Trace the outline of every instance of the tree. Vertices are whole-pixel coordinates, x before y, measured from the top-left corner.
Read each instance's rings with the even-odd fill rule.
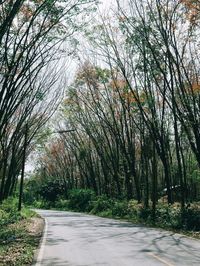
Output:
[[[0,164],[0,201],[12,193],[20,171],[22,163],[23,142],[25,124],[29,126],[27,144],[30,149],[34,136],[41,127],[52,115],[56,109],[63,91],[61,89],[65,84],[64,80],[65,74],[61,69],[61,64],[64,64],[62,57],[66,52],[65,46],[67,38],[69,39],[73,32],[79,29],[80,24],[78,15],[84,12],[89,12],[92,1],[61,1],[5,1],[1,3],[0,28],[0,91],[0,149],[1,153]],[[77,24],[73,19],[75,16]]]

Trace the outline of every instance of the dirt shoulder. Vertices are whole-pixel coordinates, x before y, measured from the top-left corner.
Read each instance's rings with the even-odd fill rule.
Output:
[[[35,218],[31,218],[27,226],[27,230],[30,235],[32,235],[36,236],[41,237],[43,232],[44,227],[44,223],[45,224],[43,219],[38,217],[33,217]]]
[[[5,239],[0,241],[0,265],[3,266],[8,265],[12,266],[31,265],[33,261],[34,255],[39,245],[42,236],[44,225],[44,219],[36,217],[33,217],[28,219],[24,219],[16,223],[8,225],[4,230],[5,234]]]

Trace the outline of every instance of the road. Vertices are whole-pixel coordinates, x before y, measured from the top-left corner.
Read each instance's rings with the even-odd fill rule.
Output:
[[[38,256],[36,266],[44,265],[61,266],[97,266],[101,265],[108,266],[149,266],[166,265],[170,266],[181,265],[185,265],[189,266],[196,265],[200,265],[200,241],[195,240],[173,233],[155,229],[148,228],[141,226],[136,226],[130,223],[104,218],[97,217],[78,213],[57,211],[37,210],[40,215],[46,219],[46,227],[41,247]]]

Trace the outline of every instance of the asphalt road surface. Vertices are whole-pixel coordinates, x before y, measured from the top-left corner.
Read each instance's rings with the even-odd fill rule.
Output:
[[[40,250],[37,259],[36,265],[69,266],[97,266],[101,265],[108,266],[149,266],[166,265],[170,266],[181,265],[185,265],[189,266],[196,265],[200,266],[200,241],[195,240],[173,233],[134,225],[130,223],[118,221],[111,219],[97,217],[78,213],[43,210],[36,210],[40,215],[46,219],[46,226]]]

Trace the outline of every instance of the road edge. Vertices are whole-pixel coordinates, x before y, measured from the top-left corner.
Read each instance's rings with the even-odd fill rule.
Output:
[[[44,221],[44,227],[42,237],[40,241],[39,247],[38,248],[35,252],[32,264],[32,266],[39,266],[43,265],[41,264],[43,257],[45,244],[46,242],[47,233],[48,225],[47,219],[42,217]]]

